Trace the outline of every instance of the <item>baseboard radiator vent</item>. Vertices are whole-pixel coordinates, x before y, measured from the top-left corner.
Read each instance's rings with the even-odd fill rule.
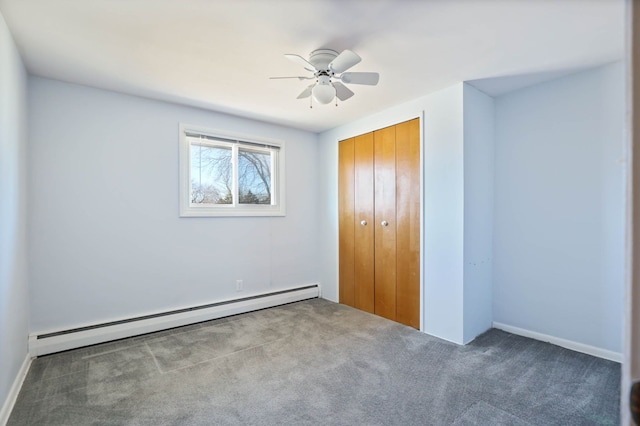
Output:
[[[318,283],[305,286],[267,293],[260,294],[203,305],[179,309],[102,323],[78,327],[72,329],[33,333],[29,335],[29,354],[34,357],[120,339],[168,329],[229,316],[277,306],[299,301],[320,297],[320,288]]]

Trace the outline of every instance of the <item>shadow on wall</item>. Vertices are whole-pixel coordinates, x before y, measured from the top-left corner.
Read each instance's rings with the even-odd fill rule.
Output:
[[[493,97],[497,97],[513,91],[566,76],[584,71],[592,67],[582,67],[580,68],[571,68],[532,73],[507,75],[466,81],[469,84],[488,95]]]

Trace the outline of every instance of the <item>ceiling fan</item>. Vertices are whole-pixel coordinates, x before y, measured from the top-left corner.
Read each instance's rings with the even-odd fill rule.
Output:
[[[296,78],[300,80],[315,80],[315,82],[302,91],[297,98],[301,99],[311,97],[321,104],[327,104],[337,97],[340,101],[345,101],[355,94],[343,84],[377,85],[379,78],[379,74],[374,72],[345,72],[361,61],[360,56],[350,50],[345,50],[340,53],[330,49],[319,49],[312,52],[308,60],[296,54],[284,54],[287,58],[300,65],[314,76],[278,77],[271,77],[271,79],[283,79]]]

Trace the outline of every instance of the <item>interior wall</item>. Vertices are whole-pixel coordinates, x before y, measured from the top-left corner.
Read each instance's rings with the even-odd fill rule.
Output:
[[[623,63],[615,63],[506,94],[496,99],[495,194],[494,219],[494,321],[619,353],[621,349],[623,324],[624,218],[625,162],[624,141],[625,106]]]
[[[28,299],[27,255],[26,162],[27,129],[26,92],[26,73],[18,52],[2,15],[0,15],[0,407],[5,407],[12,387],[28,354],[27,344],[29,307]],[[0,409],[0,424],[4,412]]]
[[[463,342],[468,343],[477,336],[492,327],[493,315],[492,307],[493,267],[493,232],[495,109],[494,99],[465,83],[463,112],[464,128],[464,279],[464,331]]]
[[[30,193],[31,331],[52,330],[207,303],[318,282],[317,138],[315,134],[204,110],[156,101],[35,77],[29,77],[30,161]],[[287,213],[286,217],[180,218],[178,201],[178,123],[285,141],[286,147],[286,171]],[[235,284],[239,278],[244,281],[244,290],[236,293]]]
[[[429,334],[460,344],[464,343],[464,245],[464,144],[463,95],[464,85],[460,83],[435,93],[428,97],[428,103],[424,106],[423,153],[424,157],[423,196],[424,223],[423,228],[424,247],[423,260],[423,275],[424,287],[423,302],[425,331]]]

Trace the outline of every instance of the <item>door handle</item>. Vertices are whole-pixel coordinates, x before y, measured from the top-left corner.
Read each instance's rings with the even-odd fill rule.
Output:
[[[363,220],[359,223],[363,226],[366,226],[367,225],[367,221],[365,220]]]
[[[388,222],[385,220],[384,219],[381,223],[381,225],[385,227],[388,226]]]

